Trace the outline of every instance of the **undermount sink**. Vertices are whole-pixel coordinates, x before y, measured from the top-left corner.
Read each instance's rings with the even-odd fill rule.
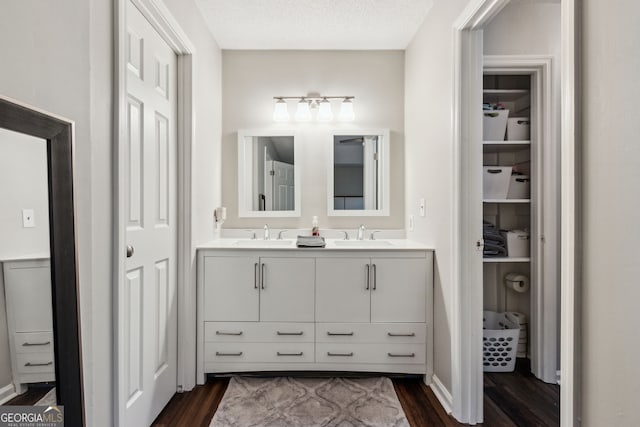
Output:
[[[383,240],[336,240],[335,243],[336,246],[355,247],[379,247],[394,246],[391,242]]]
[[[289,240],[268,240],[255,239],[251,240],[241,240],[237,241],[232,245],[237,246],[244,246],[259,247],[282,246],[292,246],[295,241]]]

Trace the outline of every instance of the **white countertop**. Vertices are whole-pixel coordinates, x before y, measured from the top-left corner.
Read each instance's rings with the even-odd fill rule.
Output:
[[[300,248],[296,247],[296,239],[290,239],[276,240],[223,238],[215,240],[197,246],[197,250],[214,249],[240,249],[245,250],[249,249],[260,250],[283,250],[287,251],[292,250],[306,251],[310,250],[333,251],[374,250],[378,251],[383,250],[389,251],[400,250],[434,250],[433,248],[418,242],[404,239],[357,240],[325,239],[327,247],[321,248]]]
[[[0,257],[0,262],[26,261],[37,260],[46,260],[50,258],[49,252],[43,252],[41,253],[37,253],[21,255],[13,256]]]

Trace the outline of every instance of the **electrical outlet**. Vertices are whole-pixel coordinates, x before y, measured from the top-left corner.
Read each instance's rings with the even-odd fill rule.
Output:
[[[22,212],[23,227],[26,228],[30,228],[35,227],[35,223],[34,210],[32,209],[23,209]]]
[[[419,213],[421,217],[425,217],[425,199],[423,198],[421,198],[419,202]]]
[[[409,231],[413,231],[414,229],[414,215],[409,215],[408,224],[408,229]]]

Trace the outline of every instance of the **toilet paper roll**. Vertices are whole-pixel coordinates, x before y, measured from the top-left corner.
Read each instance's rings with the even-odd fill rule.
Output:
[[[524,275],[516,273],[508,273],[505,277],[505,287],[519,293],[523,293],[529,291],[529,279]]]

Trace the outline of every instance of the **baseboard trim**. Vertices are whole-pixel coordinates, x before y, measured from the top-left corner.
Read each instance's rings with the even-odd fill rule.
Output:
[[[15,392],[14,386],[11,382],[5,386],[1,388],[0,389],[0,406],[13,398],[18,395]]]
[[[442,406],[448,415],[452,413],[452,395],[435,374],[431,377],[431,384],[429,385]]]

